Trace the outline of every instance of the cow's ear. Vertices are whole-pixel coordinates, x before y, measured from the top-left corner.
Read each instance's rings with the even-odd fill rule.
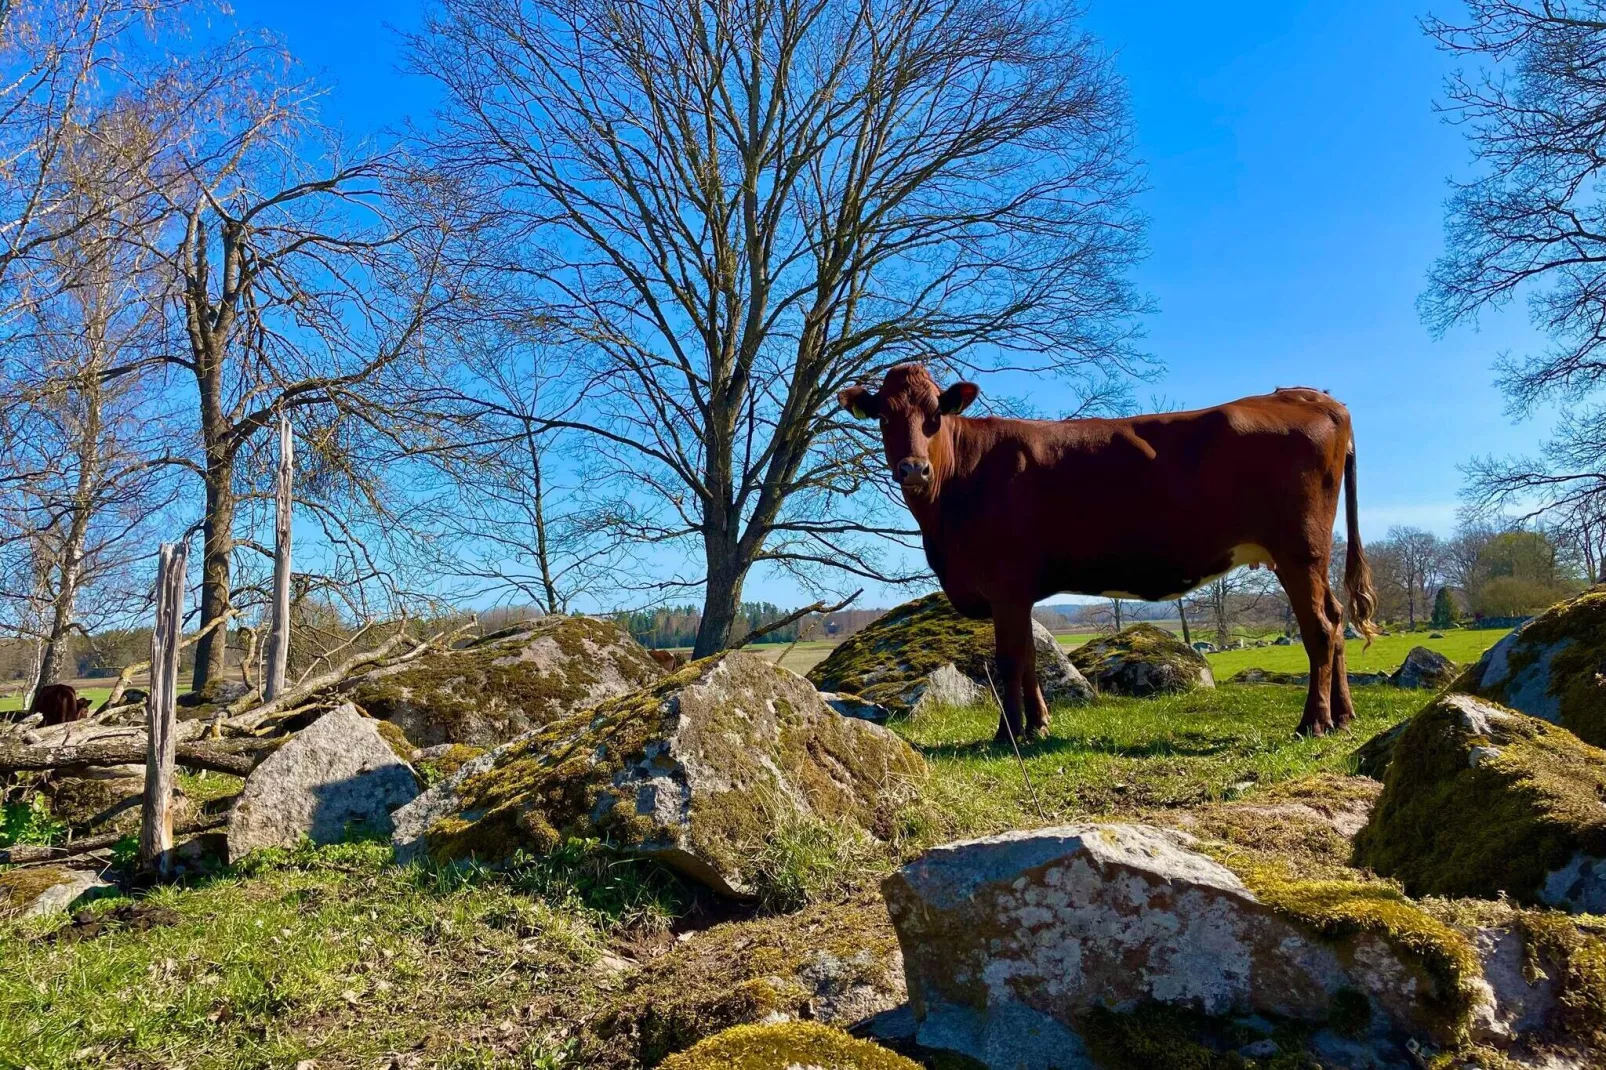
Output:
[[[961,412],[972,403],[979,394],[979,387],[973,383],[961,381],[944,390],[939,398],[939,411],[946,415],[954,415]]]
[[[868,388],[861,386],[855,386],[842,390],[837,397],[842,408],[859,420],[874,419],[878,415],[876,399]]]

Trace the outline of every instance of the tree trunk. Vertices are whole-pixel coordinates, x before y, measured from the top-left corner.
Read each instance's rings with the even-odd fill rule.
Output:
[[[148,715],[147,762],[139,853],[141,865],[165,875],[170,871],[173,840],[172,795],[174,783],[177,674],[186,579],[187,544],[168,544],[161,547],[152,634],[151,687],[147,701]]]
[[[265,701],[270,701],[278,696],[285,688],[290,643],[291,529],[293,506],[293,438],[288,416],[281,413],[279,428],[279,459],[276,477],[276,531],[271,618],[268,655],[262,694]]]
[[[709,568],[702,616],[693,652],[694,659],[710,656],[728,647],[739,610],[743,584],[750,562],[740,562],[733,553],[731,558]]]
[[[208,473],[206,491],[206,511],[203,526],[203,544],[200,624],[204,626],[228,611],[230,607],[230,560],[232,552],[232,528],[236,505],[232,484],[232,462]],[[197,645],[192,690],[201,691],[214,681],[221,682],[224,677],[227,631],[221,628],[206,634]]]
[[[1184,604],[1182,600],[1178,598],[1176,605],[1178,610],[1184,644],[1191,647],[1192,642]]]
[[[58,579],[49,632],[44,647],[34,690],[61,679],[66,659],[66,643],[76,616],[76,599],[81,580],[84,551],[101,461],[101,406],[98,380],[91,382],[86,393],[85,420],[77,447],[78,472],[68,532],[61,550]]]
[[[554,615],[562,613],[562,601],[559,597],[552,572],[547,529],[544,513],[542,459],[533,431],[526,427],[526,442],[530,458],[533,502],[533,519],[537,544],[537,555],[547,613]]]

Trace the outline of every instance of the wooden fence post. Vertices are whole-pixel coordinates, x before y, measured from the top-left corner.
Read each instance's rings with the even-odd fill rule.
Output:
[[[147,704],[149,726],[139,859],[142,868],[153,869],[165,876],[171,871],[172,831],[172,808],[175,762],[176,699],[188,549],[186,543],[161,545],[155,595],[155,615],[151,644],[151,680]]]
[[[279,419],[279,455],[276,483],[276,536],[274,566],[274,596],[271,614],[267,664],[262,684],[262,699],[271,702],[283,692],[286,680],[290,635],[291,526],[293,506],[293,435],[288,415],[281,412]]]

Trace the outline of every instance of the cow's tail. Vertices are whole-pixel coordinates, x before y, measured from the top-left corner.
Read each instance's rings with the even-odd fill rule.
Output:
[[[1344,581],[1348,598],[1348,621],[1364,636],[1368,647],[1378,631],[1371,621],[1377,603],[1371,570],[1366,560],[1358,524],[1358,497],[1356,481],[1356,449],[1352,438],[1346,456],[1345,467],[1346,557]]]

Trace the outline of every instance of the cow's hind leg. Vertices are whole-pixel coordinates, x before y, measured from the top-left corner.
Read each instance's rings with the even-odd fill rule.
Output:
[[[1297,732],[1307,735],[1323,735],[1334,727],[1331,712],[1335,635],[1341,635],[1338,622],[1327,616],[1328,589],[1324,567],[1315,562],[1304,565],[1289,565],[1279,568],[1278,576],[1289,598],[1301,631],[1301,635],[1308,659],[1310,672],[1306,704]]]
[[[1342,626],[1343,608],[1329,584],[1324,584],[1326,615],[1334,624],[1333,636],[1332,677],[1330,688],[1330,707],[1332,723],[1335,729],[1346,729],[1354,719],[1354,709],[1349,686],[1345,650],[1345,639]]]
[[[999,678],[994,681],[1002,707],[1000,724],[995,737],[995,742],[1007,742],[1013,737],[1018,740],[1041,734],[1047,727],[1047,712],[1036,683],[1031,627],[1031,606],[1029,602],[1022,605],[994,603],[995,657]]]

